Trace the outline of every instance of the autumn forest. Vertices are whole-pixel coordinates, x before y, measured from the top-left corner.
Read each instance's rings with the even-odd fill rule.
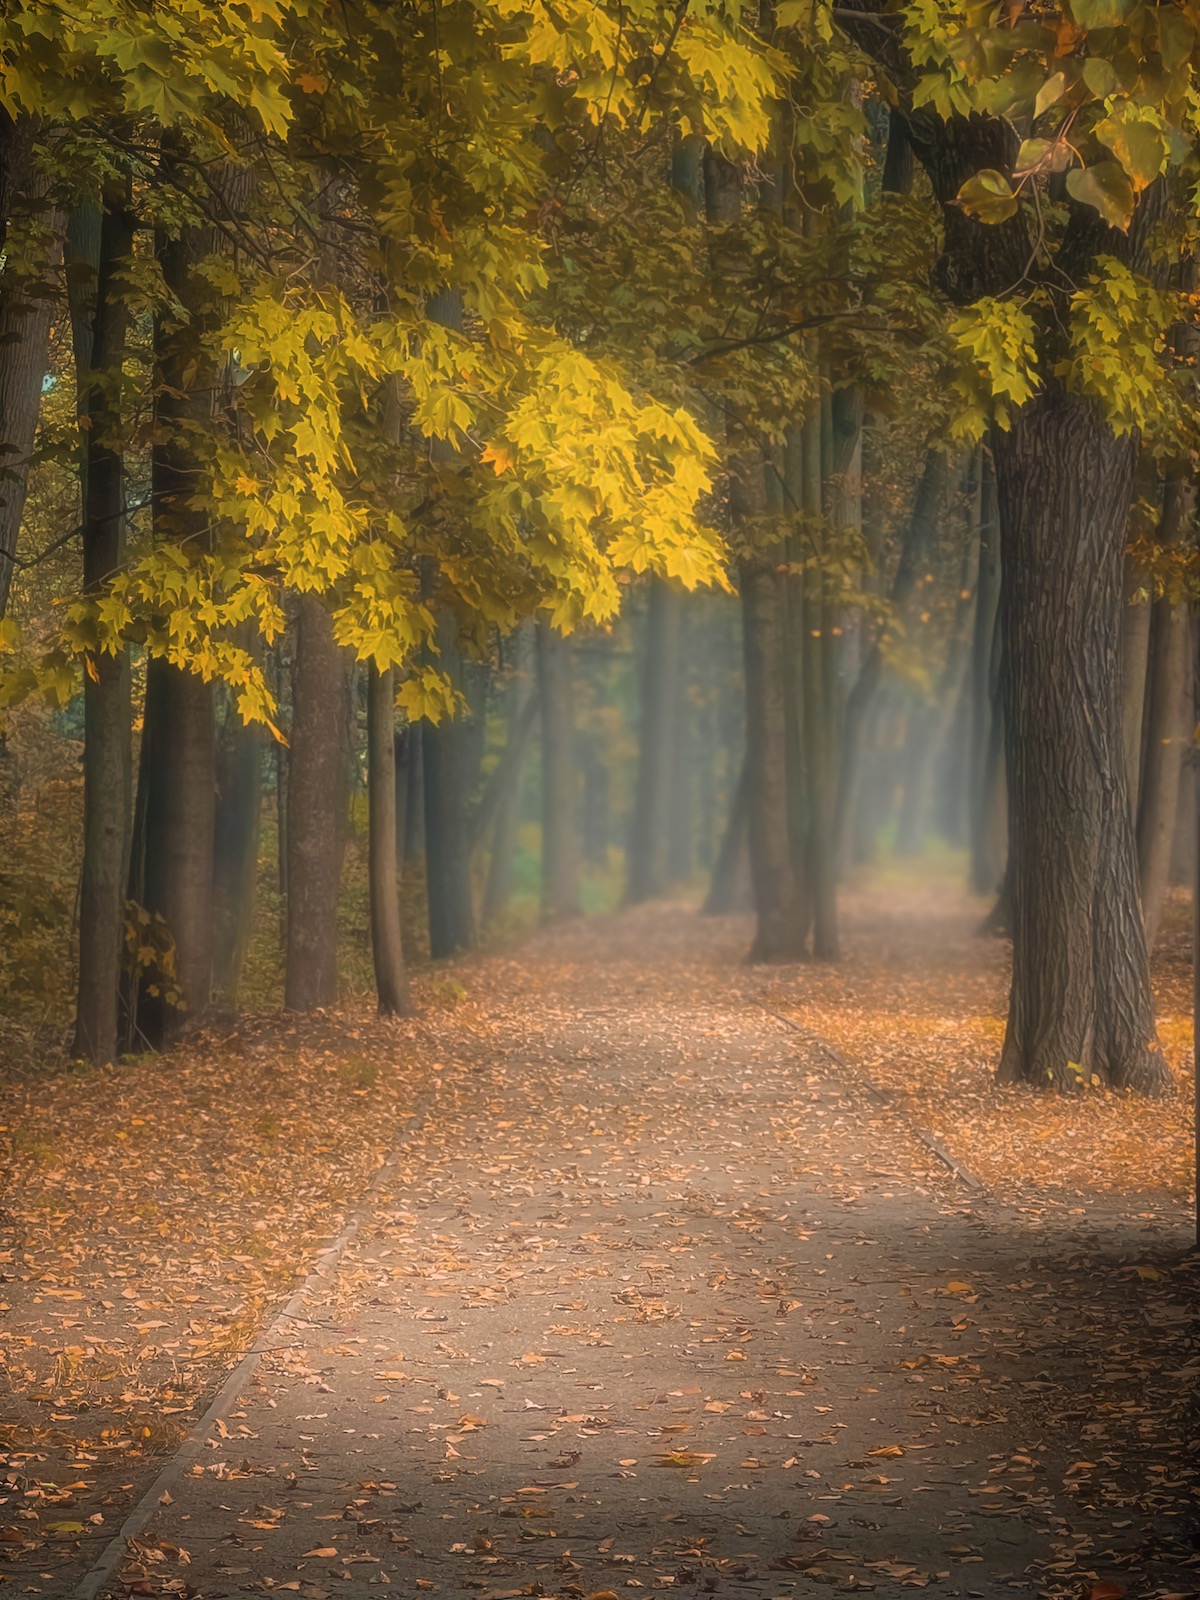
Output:
[[[0,1591],[93,1600],[129,1595],[615,1599],[634,1589],[789,1600],[823,1587],[980,1600],[1184,1600],[1200,1594],[1189,1420],[1195,1398],[1194,889],[1197,867],[1200,5],[1191,0],[174,0],[8,0],[0,32]]]

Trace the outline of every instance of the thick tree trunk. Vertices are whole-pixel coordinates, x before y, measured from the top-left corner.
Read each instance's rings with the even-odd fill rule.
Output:
[[[746,699],[746,814],[751,876],[756,912],[756,932],[749,959],[758,962],[785,962],[803,959],[806,931],[794,863],[792,831],[789,827],[787,653],[786,649],[784,578],[769,560],[744,561],[741,568]]]
[[[157,657],[147,662],[131,897],[164,922],[173,946],[174,979],[182,998],[182,1006],[169,1006],[144,983],[137,999],[136,1034],[151,1047],[160,1048],[180,1029],[201,1020],[210,1002],[213,958],[213,853],[215,798],[215,715],[213,686]],[[154,974],[148,974],[150,986],[162,989]]]
[[[6,613],[26,495],[29,457],[33,451],[48,360],[49,337],[56,292],[56,270],[60,256],[64,215],[45,206],[48,182],[37,170],[36,148],[39,126],[35,119],[0,112],[0,220],[8,258],[0,272],[0,619]]]
[[[118,1047],[124,901],[130,819],[132,774],[130,665],[127,649],[113,653],[102,649],[89,656],[84,681],[84,790],[83,853],[80,898],[79,970],[73,1053],[98,1064],[114,1060]],[[133,224],[122,188],[107,196],[99,237],[98,259],[88,319],[86,366],[99,376],[87,393],[88,426],[82,467],[84,586],[89,593],[98,593],[123,563],[125,547],[125,474],[119,439],[121,420],[120,386],[128,318],[115,276],[132,253]]]
[[[403,949],[399,890],[396,815],[395,708],[394,670],[380,672],[372,661],[368,670],[368,716],[369,884],[372,950],[379,1013],[386,1015],[406,1015],[411,1009]]]
[[[1006,665],[1006,732],[1013,862],[1012,885],[1013,979],[1000,1079],[1070,1090],[1095,1078],[1114,1087],[1152,1092],[1163,1089],[1168,1079],[1157,1045],[1122,743],[1119,652],[1125,524],[1130,502],[1135,441],[1115,438],[1088,403],[1050,384],[995,441],[1003,574],[1002,622]]]
[[[640,681],[640,714],[638,732],[638,757],[629,849],[626,901],[633,905],[661,895],[667,886],[668,837],[672,824],[673,770],[676,753],[676,724],[679,712],[683,593],[657,577],[650,580]]]
[[[146,708],[139,786],[137,851],[142,861],[143,905],[163,917],[174,946],[175,971],[184,1009],[165,1008],[144,990],[139,1000],[138,1030],[152,1043],[164,1043],[177,1028],[200,1021],[210,1002],[214,954],[215,688],[160,656],[148,662]],[[156,253],[164,282],[185,314],[164,313],[155,324],[155,425],[151,481],[155,536],[176,546],[186,561],[212,548],[211,510],[203,495],[205,465],[198,441],[220,427],[220,408],[227,375],[207,343],[220,313],[220,298],[198,266],[223,245],[225,237],[215,225],[185,227],[178,238],[159,236]],[[246,172],[226,166],[217,174],[216,187],[227,210],[238,210],[251,181]],[[164,135],[163,158],[168,167],[182,156],[180,144]]]
[[[287,832],[288,909],[285,984],[285,1008],[303,1012],[336,1004],[338,989],[337,913],[346,830],[347,764],[347,659],[335,640],[330,613],[316,596],[302,595],[298,601],[292,683],[292,729],[288,767]]]
[[[240,983],[253,925],[262,803],[262,728],[257,724],[244,724],[231,702],[218,737],[216,763],[217,793],[214,826],[214,880],[213,901],[214,935],[213,993],[221,1008],[232,1013],[237,1011]]]
[[[1137,822],[1137,847],[1143,915],[1148,949],[1155,945],[1168,882],[1185,743],[1189,730],[1187,718],[1190,701],[1190,620],[1186,603],[1164,595],[1154,601],[1146,689],[1145,738]],[[1167,482],[1160,533],[1165,543],[1174,544],[1194,538],[1196,501],[1195,487],[1181,479]]]
[[[570,644],[543,619],[539,619],[536,634],[536,660],[541,711],[542,759],[542,862],[541,911],[543,922],[552,923],[581,913],[578,834],[578,778],[574,753],[574,700]]]

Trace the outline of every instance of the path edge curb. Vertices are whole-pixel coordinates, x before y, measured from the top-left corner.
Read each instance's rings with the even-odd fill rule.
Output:
[[[896,1107],[891,1097],[876,1084],[865,1071],[849,1063],[834,1046],[791,1017],[760,1002],[762,1009],[825,1052],[833,1062],[853,1079],[857,1079],[879,1105],[891,1111],[906,1125],[910,1132],[970,1190],[981,1196],[988,1192],[986,1184],[963,1166],[935,1136]]]
[[[397,1145],[372,1176],[338,1235],[314,1253],[315,1263],[285,1304],[257,1334],[253,1348],[245,1353],[224,1380],[203,1412],[72,1591],[72,1600],[98,1600],[127,1555],[129,1542],[142,1534],[161,1504],[161,1497],[201,1455],[212,1429],[229,1414],[266,1354],[277,1347],[277,1336],[287,1322],[296,1320],[307,1296],[323,1282],[329,1268],[337,1264],[369,1213],[371,1201],[398,1170],[406,1145],[424,1122],[439,1086],[435,1082],[420,1096]]]

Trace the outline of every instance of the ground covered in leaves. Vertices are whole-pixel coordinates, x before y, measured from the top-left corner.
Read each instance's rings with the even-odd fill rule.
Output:
[[[70,1596],[242,1351],[268,1351],[120,1566],[113,1594],[477,1595],[574,1597],[656,1590],[760,1596],[919,1588],[961,1599],[1009,1593],[1101,1599],[1196,1594],[1186,1424],[1197,1366],[1187,1341],[1188,1236],[1176,1107],[998,1094],[986,1078],[1003,984],[1003,948],[966,939],[972,907],[915,896],[850,901],[847,962],[836,972],[744,968],[745,926],[662,907],[579,925],[420,983],[421,1017],[389,1026],[353,1013],[298,1023],[267,1019],[107,1073],[21,1077],[2,1092],[9,1184],[4,1196],[0,1549],[13,1592]],[[349,1247],[282,1320],[278,1311],[356,1206],[362,1225]],[[967,1191],[912,1131],[928,1126],[988,1187]],[[1164,1006],[1183,1009],[1168,970]]]
[[[1041,1199],[1050,1206],[1077,1205],[1089,1195],[1140,1196],[1151,1209],[1189,1201],[1195,1184],[1192,1046],[1192,941],[1189,897],[1177,896],[1170,902],[1153,969],[1160,1040],[1175,1086],[1165,1099],[1149,1101],[1099,1089],[1065,1099],[999,1089],[993,1076],[1004,1035],[1010,948],[1006,940],[976,936],[986,905],[939,887],[891,892],[877,885],[845,894],[846,952],[838,966],[792,969],[763,989],[769,1003],[833,1046],[886,1093],[897,1110],[929,1130],[991,1190],[1011,1199]]]

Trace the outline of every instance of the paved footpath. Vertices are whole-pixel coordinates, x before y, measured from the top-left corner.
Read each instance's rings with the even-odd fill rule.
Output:
[[[762,1597],[873,1589],[882,1596],[923,1587],[944,1596],[1189,1594],[1177,1399],[1185,1376],[1177,1310],[1147,1296],[1159,1286],[1128,1266],[1179,1249],[1179,1239],[1088,1215],[1054,1221],[971,1197],[860,1084],[764,1011],[719,937],[681,918],[647,913],[543,937],[512,974],[545,959],[537,994],[513,993],[482,1025],[456,1028],[425,1113],[338,1270],[287,1327],[235,1410],[153,1521],[149,1547],[111,1591],[229,1596],[279,1591],[304,1596],[635,1596],[638,1590]]]

